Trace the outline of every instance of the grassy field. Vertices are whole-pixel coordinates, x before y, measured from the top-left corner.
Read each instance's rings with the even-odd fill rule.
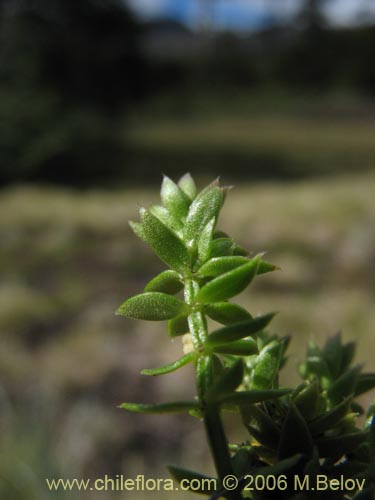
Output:
[[[3,417],[0,460],[0,494],[9,500],[48,500],[51,496],[44,486],[44,477],[98,477],[122,472],[129,478],[143,473],[150,477],[168,477],[164,466],[170,462],[210,471],[200,423],[186,416],[133,416],[115,408],[122,401],[154,401],[188,397],[192,392],[192,378],[188,368],[170,376],[149,380],[139,374],[139,370],[173,360],[181,354],[180,340],[170,342],[164,331],[164,325],[135,322],[114,316],[114,310],[127,296],[141,290],[146,281],[163,266],[130,231],[126,221],[137,217],[138,204],[148,205],[158,199],[157,190],[88,191],[84,192],[23,186],[3,190],[0,195],[0,266],[2,278],[0,288],[0,399]],[[321,342],[341,328],[345,339],[358,340],[357,360],[366,364],[366,370],[374,370],[373,260],[375,249],[373,228],[375,211],[372,173],[350,175],[290,183],[239,184],[230,192],[219,226],[254,252],[267,251],[267,259],[283,269],[261,278],[237,299],[255,314],[272,310],[280,311],[272,324],[272,332],[292,335],[289,365],[283,376],[283,383],[298,383],[296,368],[310,339]],[[337,149],[345,136],[344,148],[371,153],[370,137],[360,128],[351,132],[343,126],[337,134]],[[144,141],[172,141],[174,126],[168,123],[153,131],[153,124],[143,126]],[[247,147],[247,137],[252,136],[253,144],[261,144],[261,134],[253,122],[240,136],[233,134],[233,143]],[[330,130],[316,128],[310,124],[315,140],[308,140],[312,151]],[[295,124],[296,144],[307,141],[307,135]],[[216,132],[225,131],[231,122],[216,123]],[[285,132],[273,130],[275,146]],[[96,498],[71,494],[53,498]],[[220,148],[220,140],[205,135]],[[155,492],[143,497],[155,499]]]

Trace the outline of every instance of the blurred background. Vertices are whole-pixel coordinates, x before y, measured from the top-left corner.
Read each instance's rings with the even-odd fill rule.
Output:
[[[375,85],[374,3],[365,0],[0,0],[0,497],[9,500],[76,499],[158,498],[157,493],[101,493],[48,492],[44,478],[95,478],[108,475],[167,477],[168,462],[212,473],[200,422],[188,416],[135,416],[115,408],[122,401],[154,402],[189,398],[194,392],[192,374],[188,367],[172,375],[149,379],[138,374],[141,369],[177,359],[182,351],[180,340],[169,341],[163,324],[140,323],[113,316],[115,308],[130,295],[141,291],[146,281],[164,267],[131,232],[127,220],[137,218],[138,206],[156,202],[163,172],[174,178],[190,170],[200,186],[220,175],[223,183],[237,186],[230,193],[219,226],[254,252],[267,251],[267,258],[283,270],[263,277],[237,299],[254,314],[280,310],[270,330],[293,337],[284,383],[298,383],[297,367],[311,338],[320,342],[341,329],[346,340],[358,340],[357,358],[367,371],[374,370],[374,241]]]

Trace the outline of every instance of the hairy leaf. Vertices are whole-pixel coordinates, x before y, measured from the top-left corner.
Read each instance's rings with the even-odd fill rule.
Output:
[[[183,176],[182,176],[178,182],[178,185],[181,190],[186,194],[191,201],[196,197],[197,193],[197,191],[195,183],[192,177],[189,173],[188,173]]]
[[[134,296],[128,299],[117,309],[116,314],[131,318],[156,321],[170,319],[189,312],[188,306],[182,301],[173,296],[158,292],[149,292]]]
[[[255,389],[271,389],[278,374],[282,350],[282,346],[280,342],[275,340],[267,344],[262,350],[256,360],[254,370],[253,372],[252,385]]]
[[[209,282],[200,289],[197,298],[198,301],[204,304],[226,300],[240,293],[249,285],[256,274],[259,261],[259,257],[256,257],[247,263],[237,268],[225,273]]]
[[[207,315],[212,319],[222,324],[226,325],[247,320],[252,319],[251,314],[239,305],[226,302],[218,302],[211,304],[207,304],[204,309]]]
[[[215,346],[212,350],[216,353],[221,354],[225,354],[243,356],[249,356],[258,353],[258,350],[256,341],[252,339],[246,340],[241,340],[220,345]]]
[[[187,269],[189,265],[190,257],[187,249],[182,241],[156,217],[145,209],[141,209],[141,215],[142,227],[148,243],[159,257],[162,260],[173,269],[178,271]]]
[[[169,320],[168,323],[167,327],[169,336],[173,338],[184,334],[188,332],[189,332],[189,330],[188,319],[186,315],[181,315],[183,316],[178,316],[175,318]]]
[[[185,218],[189,210],[190,200],[183,190],[168,177],[164,176],[161,189],[161,199],[163,204],[170,212],[173,216],[180,220]]]
[[[253,335],[266,327],[276,313],[268,313],[268,314],[227,326],[214,331],[208,336],[207,343],[210,346],[215,346],[234,341],[240,340],[251,335]]]
[[[215,218],[212,218],[207,224],[202,231],[202,232],[198,241],[198,255],[200,262],[205,262],[209,256],[210,246],[212,239],[213,230],[216,222]]]
[[[184,236],[186,241],[198,241],[202,231],[209,221],[213,218],[217,219],[222,204],[223,196],[222,189],[217,186],[213,185],[200,192],[191,204],[188,213],[184,229]]]
[[[200,276],[205,277],[216,277],[234,269],[249,262],[250,261],[246,257],[236,256],[225,256],[223,257],[216,257],[212,258],[200,267],[198,272]]]
[[[179,292],[183,288],[183,284],[180,275],[175,271],[171,270],[167,270],[162,272],[152,279],[146,286],[144,290],[146,292],[160,292],[169,294],[173,295]]]

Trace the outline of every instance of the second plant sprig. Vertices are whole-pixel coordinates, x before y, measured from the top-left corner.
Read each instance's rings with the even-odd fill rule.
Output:
[[[215,228],[227,189],[214,182],[198,193],[193,179],[187,173],[177,184],[165,176],[161,190],[161,205],[155,205],[148,209],[140,208],[140,222],[130,222],[134,233],[147,243],[168,268],[150,281],[146,286],[144,292],[128,299],[118,308],[117,313],[131,318],[156,321],[168,320],[168,332],[171,337],[185,335],[185,354],[175,362],[158,368],[142,370],[146,375],[160,375],[174,371],[189,363],[193,363],[196,374],[197,397],[195,401],[182,401],[152,405],[129,403],[122,404],[121,408],[142,413],[188,412],[202,417],[219,479],[233,473],[229,450],[219,411],[225,406],[238,407],[244,404],[260,402],[283,396],[287,391],[274,388],[263,390],[253,388],[241,390],[244,369],[242,357],[259,353],[255,336],[267,326],[274,314],[270,313],[255,318],[242,307],[228,301],[246,288],[257,275],[273,271],[276,267],[263,260],[261,255],[250,258],[247,251],[235,243],[233,239]],[[207,316],[224,326],[208,334]],[[175,297],[182,289],[184,294],[181,298]],[[239,493],[233,492],[232,498],[240,498]]]

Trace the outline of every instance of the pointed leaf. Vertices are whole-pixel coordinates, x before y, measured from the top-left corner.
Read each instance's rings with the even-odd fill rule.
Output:
[[[231,404],[240,406],[255,403],[266,401],[279,398],[286,395],[292,391],[289,389],[280,389],[278,390],[261,390],[239,391],[234,393],[227,396],[223,396],[220,400],[222,404]]]
[[[129,221],[129,225],[133,231],[134,233],[134,234],[147,243],[147,239],[142,227],[141,223],[138,223],[133,221]]]
[[[182,237],[182,232],[183,226],[182,222],[178,219],[166,208],[162,206],[158,205],[154,205],[150,207],[149,212],[159,219],[160,222],[162,223],[173,232],[180,238]]]
[[[169,320],[167,326],[169,336],[173,338],[174,337],[180,336],[189,332],[188,317],[185,315],[182,316],[178,316],[175,318]]]
[[[244,367],[242,359],[238,359],[231,367],[225,368],[214,384],[208,392],[207,397],[208,401],[214,401],[221,396],[232,392],[236,390],[239,385],[241,384],[244,370]]]
[[[198,255],[200,262],[204,262],[208,259],[209,255],[210,247],[212,239],[213,230],[216,222],[215,218],[212,218],[207,224],[202,231],[202,232],[198,241]]]
[[[365,432],[360,432],[330,437],[323,438],[316,440],[317,448],[318,446],[320,457],[337,459],[346,454],[355,450],[359,445],[368,440],[369,434],[366,430]]]
[[[282,427],[278,453],[279,459],[287,458],[297,453],[302,453],[308,456],[310,456],[313,450],[313,441],[306,422],[294,404],[292,403],[290,406],[289,410]]]
[[[180,483],[184,480],[186,480],[185,484],[194,484],[194,490],[191,490],[195,493],[210,495],[215,492],[217,483],[217,479],[186,469],[174,466],[168,466],[168,469],[171,475],[176,481]],[[200,489],[195,489],[195,487],[200,485]]]
[[[191,201],[196,197],[197,193],[197,191],[195,183],[190,173],[188,173],[183,176],[182,176],[178,182],[178,185],[181,190],[186,194]]]
[[[237,245],[235,245],[233,249],[233,255],[236,256],[248,256],[250,252],[245,248],[241,246]]]
[[[146,286],[144,290],[146,292],[160,292],[169,294],[173,295],[179,292],[183,288],[183,284],[180,276],[176,271],[170,270],[166,270],[159,274],[150,281]]]
[[[354,392],[356,385],[357,381],[357,377],[362,367],[358,365],[351,369],[346,372],[337,379],[329,388],[327,392],[328,397],[335,405],[341,402],[343,398],[348,396]]]
[[[219,238],[212,241],[210,245],[209,252],[209,258],[218,258],[224,256],[232,256],[235,246],[234,240],[231,238]]]
[[[189,208],[190,200],[186,194],[181,190],[179,186],[174,183],[168,176],[164,176],[161,189],[161,199],[163,204],[170,212],[174,217],[181,220],[185,218],[188,212]]]
[[[196,355],[192,351],[192,353],[187,354],[182,357],[176,361],[172,363],[164,365],[163,366],[151,369],[143,369],[140,374],[153,376],[167,374],[173,372],[189,363],[194,359]]]
[[[198,272],[200,276],[205,277],[216,277],[234,269],[249,262],[249,259],[239,256],[226,256],[222,257],[218,257],[212,258],[200,267]]]
[[[304,418],[309,421],[315,418],[319,412],[321,400],[321,391],[319,382],[316,380],[303,387],[294,398],[294,402],[296,406]]]
[[[375,373],[362,373],[364,374],[359,374],[357,378],[357,382],[355,388],[355,396],[357,396],[362,394],[374,388],[375,386]]]
[[[190,206],[185,225],[184,230],[185,241],[197,241],[199,238],[202,231],[209,221],[213,218],[217,220],[222,203],[223,198],[222,189],[217,186],[213,185],[200,192]]]
[[[266,261],[261,260],[258,267],[257,274],[258,275],[260,275],[275,271],[275,270],[279,270],[281,269],[277,266]]]
[[[156,217],[145,209],[141,209],[141,215],[142,225],[147,241],[154,251],[167,265],[176,270],[184,270],[188,268],[190,259],[187,249],[182,241]]]
[[[207,343],[208,346],[215,346],[234,341],[240,340],[251,335],[253,335],[266,327],[276,313],[268,313],[268,314],[254,318],[254,319],[244,321],[227,326],[214,331],[208,336]]]
[[[236,295],[243,291],[250,283],[256,274],[259,261],[259,257],[257,257],[245,264],[216,278],[209,282],[201,288],[197,296],[198,301],[205,304],[214,302],[223,301]]]
[[[117,309],[116,314],[131,318],[155,321],[170,319],[182,314],[187,314],[189,310],[188,306],[182,301],[173,296],[157,292],[149,292],[134,296],[128,299]]]
[[[342,360],[340,369],[340,373],[342,373],[348,369],[354,358],[356,349],[356,343],[354,342],[349,342],[343,346],[342,349]]]
[[[278,445],[280,437],[280,430],[270,416],[262,410],[260,406],[256,405],[241,406],[241,415],[244,424],[251,434],[254,429],[255,424],[258,436],[254,436],[260,443],[273,449],[276,449]]]
[[[213,348],[213,352],[221,354],[226,354],[242,356],[249,356],[258,353],[258,350],[256,341],[252,339],[243,340],[232,342],[226,344],[218,345]]]
[[[204,309],[207,315],[212,319],[222,324],[227,325],[234,323],[248,320],[252,318],[251,314],[239,305],[227,302],[217,302],[212,304],[207,304]]]
[[[156,404],[148,404],[126,403],[122,403],[119,408],[138,413],[151,414],[178,413],[187,412],[193,410],[197,410],[200,408],[197,402],[193,401],[180,401],[176,402]]]
[[[343,402],[336,406],[330,411],[324,414],[318,418],[309,423],[309,427],[312,434],[315,435],[320,434],[332,428],[341,421],[350,410],[352,399],[351,395],[343,401]]]
[[[271,389],[278,374],[281,356],[281,345],[279,341],[274,340],[267,344],[260,353],[255,362],[255,367],[253,371],[252,386],[256,389]]]
[[[340,374],[340,369],[342,362],[342,349],[341,334],[339,333],[327,339],[326,343],[323,349],[323,355],[329,368],[331,375],[335,380]]]

